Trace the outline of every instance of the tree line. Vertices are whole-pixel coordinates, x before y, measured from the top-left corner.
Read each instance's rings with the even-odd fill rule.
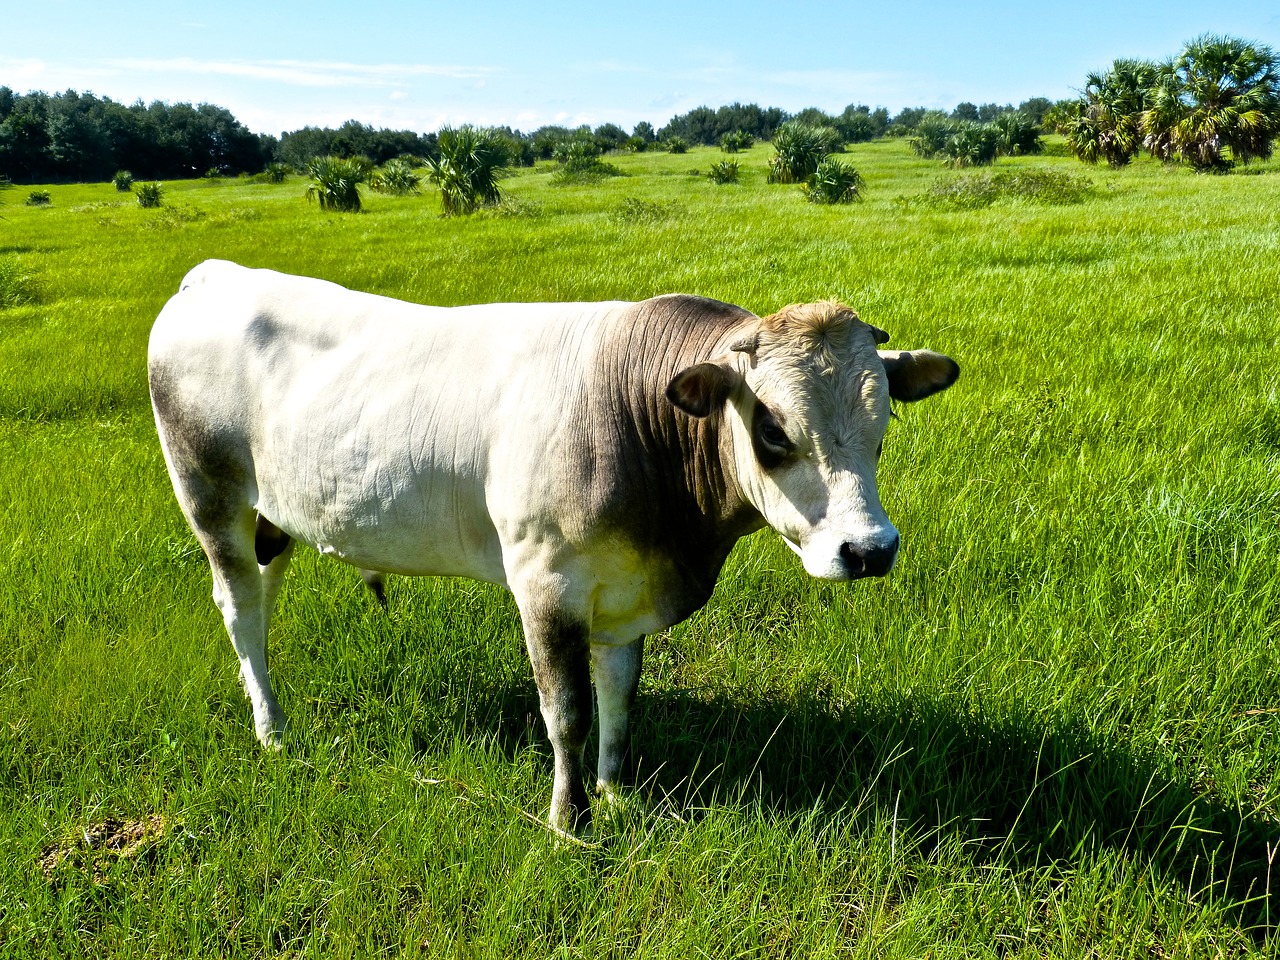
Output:
[[[377,166],[397,157],[439,160],[439,134],[377,128],[352,119],[337,128],[307,126],[277,137],[253,133],[226,108],[210,104],[152,102],[127,105],[86,92],[20,94],[0,85],[0,176],[15,182],[97,182],[111,179],[117,171],[128,170],[138,179],[184,179],[210,175],[254,174],[277,162],[302,171],[314,159],[329,156],[366,158]],[[891,116],[886,108],[852,104],[836,115],[812,107],[793,114],[779,108],[737,103],[714,109],[705,105],[674,117],[660,130],[643,120],[629,131],[614,123],[572,128],[550,124],[527,132],[504,127],[494,131],[509,140],[513,164],[530,165],[537,159],[552,159],[564,143],[590,143],[598,153],[619,150],[641,151],[668,144],[710,145],[771,140],[780,126],[791,121],[834,129],[845,143],[856,143],[888,135],[908,135],[923,117],[938,113],[911,107]],[[957,118],[983,118],[1016,109],[1010,105],[960,103],[952,113]],[[1039,120],[1052,103],[1036,97],[1017,108]]]

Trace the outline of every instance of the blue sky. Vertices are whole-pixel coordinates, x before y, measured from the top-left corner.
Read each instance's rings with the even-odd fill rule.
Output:
[[[628,3],[491,0],[473,5],[371,0],[358,4],[314,0],[305,4],[254,2],[109,4],[98,0],[9,0],[0,19],[0,83],[20,92],[77,89],[123,101],[211,102],[228,108],[254,132],[275,134],[310,124],[335,126],[350,118],[382,127],[430,132],[447,123],[507,124],[526,130],[545,124],[652,123],[657,126],[702,103],[713,107],[738,100],[795,111],[813,105],[837,113],[848,103],[951,108],[960,101],[1015,103],[1033,96],[1073,96],[1087,72],[1122,56],[1164,58],[1204,31],[1236,35],[1280,48],[1280,3],[1275,0],[1059,2],[1040,9],[1025,0],[976,3],[909,0],[845,3],[804,0],[710,4],[656,0]]]

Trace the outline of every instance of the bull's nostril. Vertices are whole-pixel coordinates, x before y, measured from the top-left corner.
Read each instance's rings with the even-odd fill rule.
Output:
[[[875,576],[885,576],[893,566],[899,543],[897,536],[889,544],[862,549],[849,542],[842,543],[839,549],[839,556],[847,571],[850,579]]]
[[[850,576],[854,578],[862,576],[864,571],[864,561],[862,556],[850,542],[843,542],[839,549],[839,556]]]

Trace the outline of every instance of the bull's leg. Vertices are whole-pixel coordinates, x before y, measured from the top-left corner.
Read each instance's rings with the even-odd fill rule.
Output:
[[[522,617],[527,645],[539,694],[541,711],[553,749],[555,770],[549,823],[554,829],[571,833],[584,833],[589,829],[591,820],[590,800],[585,789],[582,768],[583,752],[592,721],[592,691],[589,660],[589,632],[584,623],[566,617],[558,611],[530,610],[521,602]]]
[[[644,639],[643,635],[628,645],[609,645],[593,642],[591,650],[596,696],[599,713],[599,756],[596,792],[610,798],[616,795],[629,762],[630,742],[629,716],[637,692],[643,657]]]
[[[280,748],[286,725],[285,716],[274,695],[268,674],[266,636],[271,611],[292,552],[292,543],[285,535],[276,545],[275,551],[263,551],[261,529],[255,530],[256,513],[244,508],[231,523],[220,524],[216,532],[201,524],[193,524],[209,559],[213,577],[213,595],[239,660],[242,684],[253,709],[256,736],[263,745],[275,749]],[[259,557],[269,562],[260,565]]]

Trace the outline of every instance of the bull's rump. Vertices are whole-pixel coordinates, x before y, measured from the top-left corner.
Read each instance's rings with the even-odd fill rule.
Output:
[[[293,537],[362,567],[413,574],[448,573],[505,583],[498,526],[514,520],[502,512],[513,500],[513,476],[537,487],[538,444],[554,444],[563,417],[570,416],[581,364],[589,361],[591,340],[607,308],[597,304],[500,304],[453,308],[428,307],[348,290],[330,283],[212,261],[193,269],[156,321],[150,341],[149,366],[157,420],[172,474],[191,469],[223,473],[210,482],[241,483],[249,505]],[[518,491],[537,500],[537,489]]]

